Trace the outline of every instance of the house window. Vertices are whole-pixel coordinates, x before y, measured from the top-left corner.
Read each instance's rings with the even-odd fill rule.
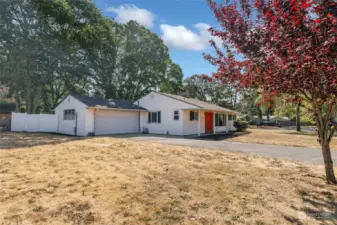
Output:
[[[174,111],[174,120],[179,120],[179,111]]]
[[[75,113],[75,109],[66,109],[68,110],[64,110],[64,120],[75,120],[75,115],[76,117]]]
[[[235,122],[236,118],[236,115],[228,115],[228,119],[229,121],[233,121],[234,120]]]
[[[226,115],[224,114],[216,114],[215,117],[215,125],[218,127],[226,126]]]
[[[190,121],[198,120],[198,112],[194,111],[190,111]]]
[[[159,111],[155,111],[157,112],[148,112],[148,123],[161,123],[161,112]]]

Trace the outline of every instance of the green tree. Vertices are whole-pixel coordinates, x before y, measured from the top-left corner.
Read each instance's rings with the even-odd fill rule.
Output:
[[[20,91],[26,103],[27,112],[31,113],[35,112],[43,86],[47,82],[50,71],[56,61],[47,56],[50,51],[50,47],[54,46],[55,41],[52,37],[52,33],[47,29],[48,24],[37,17],[35,9],[26,1],[17,2],[13,3],[9,1],[5,1],[0,4],[2,10],[0,17],[1,29],[0,33],[5,35],[1,36],[1,51],[4,57],[2,59],[1,81],[12,90],[15,94],[16,99],[20,98]]]
[[[117,98],[135,100],[153,90],[162,90],[166,92],[175,93],[181,89],[183,76],[181,68],[170,59],[168,49],[159,37],[134,21],[120,25],[111,19],[103,17],[92,3],[88,0],[27,0],[17,1],[5,0],[0,2],[0,84],[8,88],[10,95],[15,98],[18,112],[23,105],[28,113],[35,113],[39,111],[51,112],[67,94],[72,93],[97,95],[108,98]]]
[[[206,79],[201,75],[196,74],[189,77],[184,80],[184,89],[188,94],[191,98],[196,98],[202,101],[209,101],[216,104],[232,109],[236,109],[239,98],[239,93],[229,82],[225,82],[217,80],[210,80]]]
[[[181,91],[183,90],[183,73],[181,68],[179,65],[172,62],[170,62],[168,66],[166,75],[165,76],[164,82],[160,87],[160,91],[163,92],[167,93],[176,94]]]
[[[270,117],[273,113],[275,109],[280,103],[282,101],[279,97],[275,96],[266,96],[260,93],[259,94],[256,100],[255,101],[257,105],[263,114],[264,113],[266,116],[268,122],[270,119]]]
[[[184,80],[184,89],[188,94],[189,97],[198,99],[202,101],[207,101],[207,94],[209,91],[210,87],[210,83],[201,77],[201,75],[196,74],[189,77]]]
[[[107,38],[113,40],[114,38],[114,33],[110,24],[110,19],[103,17],[91,0],[27,0],[37,11],[42,18],[53,21],[51,22],[60,27],[61,31],[56,37],[64,41],[76,41],[81,47],[90,51],[94,48],[103,47],[103,40]]]
[[[100,49],[92,55],[93,71],[93,75],[95,94],[101,96],[108,98],[117,98],[135,100],[154,90],[165,89],[170,92],[178,91],[182,78],[182,72],[179,66],[171,61],[167,48],[159,37],[134,21],[131,21],[126,24],[120,25],[115,24],[116,28],[116,43],[109,43],[104,49]]]
[[[301,122],[309,123],[310,124],[314,125],[314,121],[311,115],[312,110],[310,106],[307,102],[303,102],[298,100],[296,101],[287,101],[283,100],[275,109],[274,115],[279,118],[279,117],[283,116],[287,117],[291,119],[296,119],[296,131],[301,131]]]
[[[42,100],[49,98],[46,94],[54,94],[51,92],[46,92],[46,90],[54,90],[51,88],[55,83],[69,86],[73,80],[77,80],[76,84],[78,83],[78,79],[83,77],[88,68],[80,70],[79,68],[86,65],[82,59],[86,54],[86,51],[81,50],[80,45],[74,41],[67,41],[57,38],[64,31],[62,27],[55,24],[52,18],[48,18],[42,17],[34,5],[29,0],[17,1],[12,2],[8,0],[1,2],[0,24],[2,25],[0,29],[0,50],[1,54],[0,63],[0,82],[9,88],[16,100],[18,111],[24,102],[27,113],[34,113],[38,111]],[[56,105],[52,103],[50,107],[44,104],[48,110]]]
[[[259,105],[258,104],[259,93],[258,93],[257,89],[249,88],[251,89],[246,89],[241,91],[240,96],[241,94],[239,106],[239,111],[243,114],[247,115],[247,119],[250,120],[255,116],[258,116],[259,121],[261,122],[262,120],[262,111]]]

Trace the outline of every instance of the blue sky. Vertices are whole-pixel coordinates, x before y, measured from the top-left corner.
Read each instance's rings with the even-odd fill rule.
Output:
[[[172,60],[181,66],[185,77],[195,74],[211,74],[216,69],[202,58],[202,52],[213,52],[207,41],[211,38],[207,30],[208,26],[218,27],[217,21],[208,6],[206,0],[92,0],[101,11],[103,15],[113,17],[117,22],[124,23],[132,19],[137,21],[152,31],[156,33],[163,39],[165,44],[169,47]],[[220,39],[213,39],[218,43],[220,43]]]

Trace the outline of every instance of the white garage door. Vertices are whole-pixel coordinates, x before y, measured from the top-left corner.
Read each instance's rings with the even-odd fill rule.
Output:
[[[123,133],[135,133],[139,132],[139,113],[137,112],[125,111],[102,110],[98,110],[96,114],[95,119],[95,134],[98,135],[114,134]]]

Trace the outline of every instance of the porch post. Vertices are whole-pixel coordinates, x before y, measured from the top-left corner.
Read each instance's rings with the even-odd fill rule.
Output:
[[[226,132],[229,132],[229,124],[228,117],[228,113],[226,113]]]
[[[200,119],[201,121],[200,114],[200,109],[198,112],[198,136],[202,135],[200,133]]]
[[[215,118],[215,114],[217,113],[213,112],[213,134],[216,134],[216,129]]]

